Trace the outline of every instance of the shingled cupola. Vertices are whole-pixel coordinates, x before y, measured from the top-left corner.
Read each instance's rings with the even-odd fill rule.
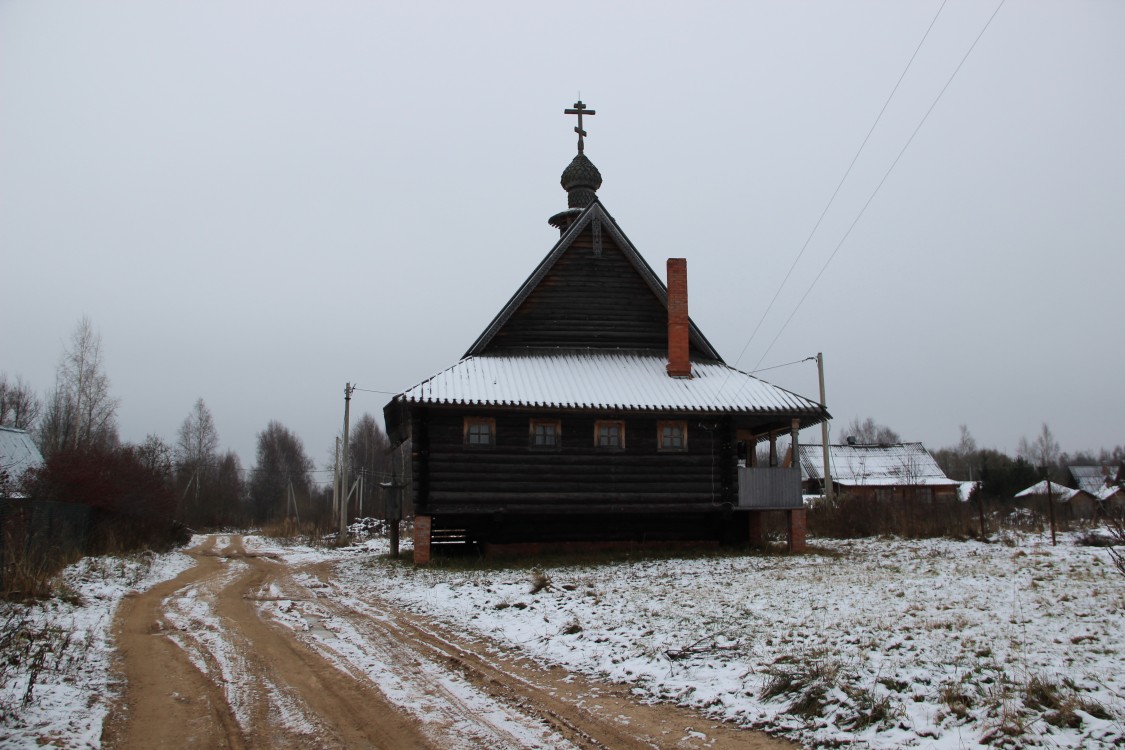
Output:
[[[582,101],[577,101],[572,108],[564,110],[565,114],[578,115],[578,124],[574,129],[578,136],[578,153],[562,173],[560,183],[568,195],[568,209],[551,217],[548,222],[564,233],[582,210],[597,200],[596,193],[602,183],[602,178],[598,169],[584,154],[584,139],[587,134],[582,125],[582,116],[597,114],[594,110],[588,110]]]

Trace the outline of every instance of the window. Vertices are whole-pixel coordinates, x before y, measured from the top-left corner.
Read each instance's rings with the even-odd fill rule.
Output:
[[[597,421],[595,424],[595,445],[600,448],[611,450],[623,450],[625,446],[625,432],[624,423],[620,421]]]
[[[687,447],[687,432],[686,421],[659,421],[658,426],[658,445],[660,451],[684,451]]]
[[[490,418],[464,418],[464,442],[467,447],[476,448],[492,447],[495,443],[495,420]]]
[[[561,445],[561,423],[557,420],[551,420],[531,419],[530,424],[530,447],[541,449],[558,449]]]

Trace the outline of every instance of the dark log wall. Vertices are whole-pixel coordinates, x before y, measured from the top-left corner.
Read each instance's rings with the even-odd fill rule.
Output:
[[[414,469],[416,513],[429,515],[511,513],[682,513],[719,511],[724,503],[736,502],[735,449],[728,421],[687,417],[688,450],[684,452],[658,452],[657,421],[680,418],[673,415],[598,414],[533,411],[496,411],[430,407],[426,412],[417,412],[414,421]],[[467,448],[463,443],[463,418],[469,416],[495,418],[497,443],[489,448]],[[562,447],[556,451],[529,447],[529,419],[560,419]],[[625,450],[616,452],[594,446],[595,422],[599,419],[618,419],[625,423]]]
[[[603,233],[601,255],[595,255],[590,228],[573,243],[531,294],[497,333],[487,348],[487,353],[497,353],[507,349],[529,347],[580,347],[667,350],[667,312],[665,307],[607,233]],[[699,353],[693,346],[691,356],[698,357]]]

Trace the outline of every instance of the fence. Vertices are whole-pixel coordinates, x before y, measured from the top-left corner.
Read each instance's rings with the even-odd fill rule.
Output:
[[[15,567],[20,566],[42,569],[62,563],[86,552],[92,524],[92,512],[88,506],[50,501],[19,499],[0,500],[0,589],[4,589]]]

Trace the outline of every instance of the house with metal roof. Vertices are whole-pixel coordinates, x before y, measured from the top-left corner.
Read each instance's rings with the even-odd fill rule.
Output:
[[[414,560],[428,563],[433,544],[446,540],[469,541],[488,551],[532,551],[575,544],[742,543],[760,540],[763,511],[788,511],[791,548],[804,548],[804,515],[798,469],[778,466],[776,440],[829,418],[822,405],[728,366],[688,315],[686,259],[668,259],[666,281],[657,275],[596,196],[602,176],[585,154],[581,117],[595,114],[579,101],[566,113],[579,115],[578,153],[561,175],[569,206],[548,219],[560,237],[458,362],[394,396],[384,409],[385,424],[405,468],[408,499],[414,507]],[[754,465],[758,441],[772,445],[767,467]]]
[[[830,476],[836,492],[879,499],[959,499],[961,483],[946,476],[936,461],[920,441],[911,443],[871,444],[850,443],[828,446]],[[822,444],[803,444],[798,447],[800,465],[807,492],[824,492],[824,452]]]
[[[42,465],[43,457],[29,434],[26,430],[0,426],[0,492],[5,496],[15,496],[7,494],[13,492],[12,487],[26,471]]]
[[[1075,487],[1095,496],[1102,492],[1105,488],[1119,484],[1121,479],[1120,466],[1096,465],[1072,465],[1067,468],[1073,480]]]
[[[1095,518],[1102,505],[1098,495],[1081,488],[1069,488],[1059,483],[1045,479],[1015,494],[1015,499],[1025,501],[1036,501],[1040,503],[1053,502],[1061,512],[1064,519],[1072,520],[1083,519],[1087,520]]]

